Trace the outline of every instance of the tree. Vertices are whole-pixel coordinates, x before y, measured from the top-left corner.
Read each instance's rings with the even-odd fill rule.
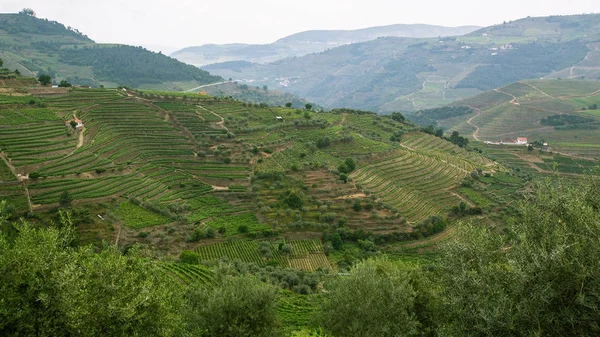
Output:
[[[200,262],[200,258],[199,254],[193,251],[188,250],[184,250],[180,255],[179,257],[179,261],[186,264],[197,264]]]
[[[276,334],[277,323],[276,302],[277,289],[260,281],[253,277],[244,275],[235,277],[226,276],[214,287],[192,287],[186,296],[187,302],[186,316],[189,330],[194,335],[213,337],[231,337],[272,336]]]
[[[59,203],[61,207],[70,207],[72,203],[73,199],[73,198],[70,193],[66,190],[60,195],[59,199]]]
[[[0,59],[0,67],[4,66],[3,65],[3,61],[4,60]]]
[[[326,286],[329,292],[321,310],[317,315],[317,319],[325,330],[335,336],[344,337],[356,336],[369,337],[406,336],[417,335],[419,323],[414,313],[417,295],[413,286],[411,274],[408,268],[401,268],[396,264],[386,259],[378,259],[376,260],[367,260],[359,263],[351,269],[349,276],[335,278]]]
[[[353,158],[347,158],[344,162],[348,170],[348,171],[344,173],[348,173],[353,172],[356,168],[356,164]]]
[[[485,226],[462,225],[455,237],[456,241],[443,249],[437,275],[443,287],[446,306],[442,311],[448,313],[446,331],[441,331],[441,335],[470,336],[591,336],[600,334],[598,305],[600,296],[600,260],[597,255],[600,250],[600,215],[597,210],[600,206],[600,195],[597,182],[590,179],[585,183],[567,186],[560,182],[544,182],[537,185],[535,189],[518,207],[520,216],[507,229],[507,235],[498,235]]]
[[[392,120],[398,121],[399,122],[403,122],[405,121],[405,117],[399,112],[393,112],[391,115]]]
[[[307,103],[305,106],[306,110],[311,110],[313,106],[311,105],[313,104]]]
[[[327,136],[324,137],[318,140],[316,146],[320,149],[330,146],[330,138]]]
[[[52,83],[52,79],[49,75],[45,74],[41,74],[38,78],[38,81],[43,85],[48,85]]]
[[[34,17],[36,16],[36,13],[30,8],[23,8],[19,13],[19,14]]]
[[[284,105],[288,108],[291,108],[292,106],[292,102],[288,102]],[[1,63],[0,65],[1,67]]]
[[[2,306],[0,313],[0,335],[7,336],[129,336],[133,335],[146,336],[152,335],[171,336],[181,332],[182,321],[180,315],[182,295],[167,274],[155,263],[141,257],[138,249],[131,249],[125,257],[116,248],[108,246],[99,254],[91,246],[75,249],[70,247],[73,236],[72,231],[53,228],[35,229],[28,224],[14,224],[18,230],[18,235],[10,244],[4,236],[0,236],[0,302]]]
[[[268,86],[266,85],[264,85],[263,88],[264,91],[267,91],[268,90]]]
[[[72,84],[65,80],[61,80],[61,81],[58,85],[58,87],[72,87]]]
[[[303,207],[304,203],[301,197],[296,191],[292,190],[289,190],[283,194],[283,202],[291,208],[296,209],[300,209]]]

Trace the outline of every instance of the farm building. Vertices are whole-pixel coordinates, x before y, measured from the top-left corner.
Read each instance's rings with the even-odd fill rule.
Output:
[[[526,137],[518,137],[515,143],[515,144],[522,145],[528,144],[528,138]]]
[[[82,129],[84,127],[83,123],[80,119],[76,118],[73,120],[69,120],[65,122],[68,126],[73,121],[77,122],[76,123],[75,129]]]
[[[506,138],[498,142],[485,141],[486,144],[501,145],[527,145],[528,143],[528,138],[526,137],[518,137],[516,140],[511,138]]]

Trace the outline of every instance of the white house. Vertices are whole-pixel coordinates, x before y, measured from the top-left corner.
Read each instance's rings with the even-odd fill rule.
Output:
[[[523,145],[528,144],[528,138],[526,137],[518,137],[515,143],[515,144],[519,145]]]

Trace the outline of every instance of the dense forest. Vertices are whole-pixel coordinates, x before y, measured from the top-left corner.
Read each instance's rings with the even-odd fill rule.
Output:
[[[96,77],[100,80],[116,82],[123,85],[138,86],[144,83],[159,83],[169,81],[197,81],[201,83],[207,83],[216,82],[222,79],[196,67],[182,63],[159,53],[151,52],[141,47],[136,47],[121,45],[113,47],[106,47],[98,46],[61,51],[61,57],[64,62],[71,65],[92,66]]]
[[[78,247],[69,213],[59,212],[60,218],[53,227],[40,227],[22,222],[8,223],[5,202],[0,203],[4,233],[0,238],[0,334],[7,336],[50,336],[63,335],[92,336],[281,336],[283,329],[276,313],[276,299],[286,286],[300,282],[320,293],[321,304],[312,316],[313,336],[595,336],[600,333],[600,261],[597,257],[600,246],[600,216],[598,212],[600,197],[597,181],[591,179],[577,186],[548,182],[539,184],[520,204],[514,221],[501,232],[476,224],[459,225],[454,239],[441,248],[440,257],[428,263],[407,263],[380,256],[356,262],[345,276],[317,273],[294,275],[284,271],[226,262],[214,266],[215,279],[207,284],[173,282],[172,276],[160,267],[163,262],[152,259],[152,253],[134,247],[122,252],[107,244],[99,253],[91,247]],[[181,263],[199,263],[192,258],[182,257]]]

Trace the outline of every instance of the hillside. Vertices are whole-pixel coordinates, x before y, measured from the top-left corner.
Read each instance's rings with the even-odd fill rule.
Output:
[[[408,25],[404,24],[393,25],[353,30],[314,30],[297,33],[280,39],[270,44],[257,45],[245,44],[237,44],[217,45],[213,44],[184,48],[170,55],[185,63],[201,66],[208,64],[232,61],[242,61],[258,63],[267,63],[290,57],[298,57],[319,52],[342,45],[367,41],[386,36],[422,38],[457,36],[471,32],[479,28],[475,26],[447,27],[419,24]]]
[[[440,106],[523,79],[549,76],[567,78],[599,79],[596,41],[600,41],[600,35],[595,28],[591,28],[576,35],[577,30],[564,31],[570,38],[558,39],[545,33],[538,36],[504,35],[494,36],[484,30],[456,38],[426,39],[386,38],[334,48],[320,53],[263,64],[233,62],[209,65],[202,68],[213,73],[242,82],[249,81],[256,85],[267,85],[271,88],[284,90],[329,108],[340,107],[350,107],[388,113],[394,111],[413,111]],[[563,20],[580,20],[591,27],[597,26],[600,16],[595,14],[571,17],[559,17]],[[537,19],[541,21],[557,21],[555,17]],[[548,30],[554,29],[554,24],[549,26]]]
[[[524,80],[473,97],[455,102],[453,106],[462,106],[472,108],[467,113],[459,115],[440,115],[440,111],[431,110],[429,117],[448,132],[455,130],[479,140],[497,142],[506,138],[527,137],[530,142],[536,141],[547,142],[551,151],[586,157],[592,159],[600,155],[600,142],[598,138],[598,130],[600,126],[600,112],[597,108],[600,103],[600,82],[569,80]]]
[[[5,66],[11,69],[18,69],[22,74],[32,76],[44,73],[50,74],[56,83],[63,79],[77,85],[96,86],[102,85],[115,87],[119,85],[160,89],[188,89],[202,84],[218,82],[221,78],[163,55],[151,52],[140,47],[96,43],[75,29],[66,27],[58,22],[40,19],[24,14],[0,14],[0,58],[4,60]]]
[[[478,170],[504,170],[478,153],[460,148],[449,141],[421,132],[416,127],[370,113],[348,110],[320,113],[290,108],[272,108],[198,95],[99,89],[76,89],[47,97],[3,96],[1,102],[0,150],[5,163],[2,193],[20,214],[28,210],[38,213],[51,212],[67,191],[79,208],[89,206],[94,217],[84,219],[83,237],[117,240],[123,245],[139,242],[156,246],[166,254],[177,254],[184,248],[195,249],[208,230],[214,231],[211,237],[237,239],[275,235],[299,239],[312,238],[343,224],[350,230],[366,231],[382,242],[406,241],[429,236],[445,228],[433,216],[451,216],[451,209],[469,198],[460,187],[461,182]],[[484,183],[518,189],[520,178],[491,178]],[[503,207],[512,198],[502,193],[489,195],[496,203],[482,205],[487,208]],[[106,223],[121,229],[111,233]],[[82,127],[69,122],[80,119]],[[169,239],[159,239],[167,231]],[[95,219],[97,214],[107,221]]]

